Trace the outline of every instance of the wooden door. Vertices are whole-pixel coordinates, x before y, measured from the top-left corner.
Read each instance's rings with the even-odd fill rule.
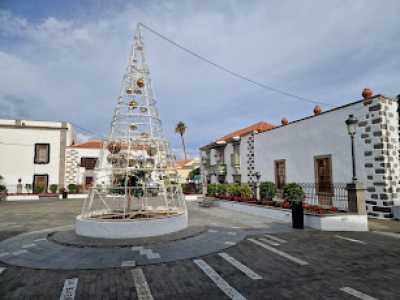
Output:
[[[279,161],[275,161],[275,182],[278,190],[284,189],[283,188],[286,183],[286,171],[285,160],[277,160]]]
[[[33,190],[34,193],[40,193],[47,192],[48,186],[48,175],[34,175]]]
[[[333,189],[332,176],[332,164],[330,156],[322,156],[317,158],[316,156],[314,166],[315,164],[315,176],[316,190],[318,197],[320,205],[325,206],[331,206],[332,204]]]

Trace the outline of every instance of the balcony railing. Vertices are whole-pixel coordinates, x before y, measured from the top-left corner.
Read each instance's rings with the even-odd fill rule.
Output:
[[[240,157],[238,153],[232,153],[231,156],[231,166],[236,169],[239,169],[240,167]]]
[[[226,168],[226,164],[222,163],[218,163],[214,165],[211,165],[210,168],[210,172],[216,175],[226,175],[227,170]]]

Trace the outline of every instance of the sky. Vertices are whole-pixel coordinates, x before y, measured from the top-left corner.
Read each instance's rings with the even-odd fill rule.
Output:
[[[183,1],[108,1],[0,0],[0,118],[65,121],[72,122],[78,129],[80,139],[102,137],[108,134],[112,115],[137,22],[141,22],[182,45],[228,68],[262,83],[303,97],[337,106],[359,100],[363,87],[370,87],[376,93],[394,96],[400,94],[400,17],[400,1],[333,0],[329,1]],[[158,106],[165,133],[178,157],[182,157],[180,139],[174,130],[176,123],[181,120],[187,124],[186,140],[189,156],[198,156],[198,148],[230,132],[260,121],[278,124],[283,117],[293,120],[312,114],[314,104],[303,102],[259,87],[218,70],[168,43],[148,31],[144,31],[146,53]]]

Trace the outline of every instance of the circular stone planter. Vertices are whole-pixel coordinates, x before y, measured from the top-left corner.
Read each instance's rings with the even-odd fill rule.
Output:
[[[77,215],[75,222],[75,230],[76,234],[86,237],[110,239],[116,239],[137,238],[157,236],[175,232],[185,229],[188,225],[188,216],[187,211],[173,215],[146,219],[133,219],[115,220],[92,218],[86,218],[81,215]]]

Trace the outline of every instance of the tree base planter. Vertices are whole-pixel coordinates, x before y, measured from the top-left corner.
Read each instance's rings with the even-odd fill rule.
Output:
[[[293,202],[292,205],[291,209],[292,213],[292,227],[296,229],[304,229],[304,212],[302,204],[302,202]]]
[[[175,232],[185,229],[188,225],[188,215],[186,211],[182,211],[172,215],[142,219],[130,219],[114,220],[97,218],[80,215],[76,217],[75,224],[75,231],[77,235],[87,237],[109,239],[141,238],[146,237],[158,236]]]
[[[362,215],[346,213],[347,214],[317,215],[304,214],[304,226],[323,231],[368,231],[368,220],[367,215]],[[221,208],[233,210],[251,215],[269,218],[282,222],[290,224],[292,218],[292,214],[291,210],[271,207],[265,207],[257,205],[233,202],[232,201],[216,200],[213,202]]]

